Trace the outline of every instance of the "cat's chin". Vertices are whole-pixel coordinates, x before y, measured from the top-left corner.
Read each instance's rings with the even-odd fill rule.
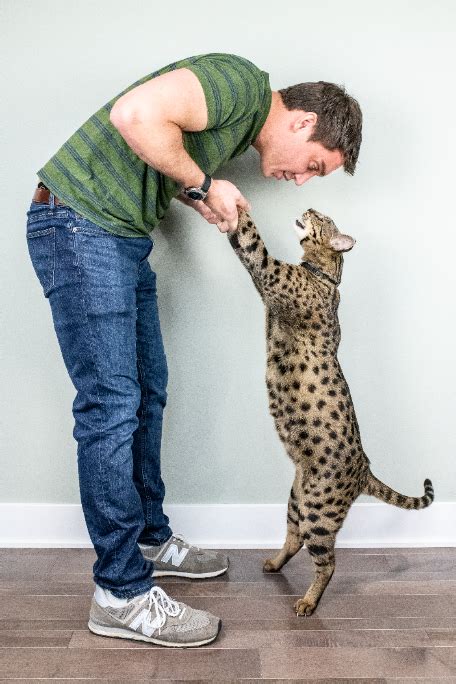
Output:
[[[305,238],[307,234],[307,230],[306,229],[301,222],[297,219],[293,225],[293,228],[298,236],[299,240],[301,241]]]

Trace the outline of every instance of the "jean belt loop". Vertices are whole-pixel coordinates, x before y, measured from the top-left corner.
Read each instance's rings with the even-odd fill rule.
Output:
[[[53,210],[55,207],[55,197],[53,193],[51,191],[49,199],[49,205],[51,210]]]

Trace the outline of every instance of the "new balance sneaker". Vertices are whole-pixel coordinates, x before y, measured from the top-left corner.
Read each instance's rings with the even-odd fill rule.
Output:
[[[215,640],[221,628],[221,620],[208,612],[194,609],[172,599],[160,588],[155,586],[148,592],[130,599],[119,599],[97,585],[92,601],[88,626],[91,631],[98,635],[138,640],[169,647],[195,647],[208,644]]]
[[[182,535],[177,534],[172,536],[162,546],[156,546],[140,545],[143,554],[146,559],[153,561],[154,565],[153,577],[172,576],[178,576],[190,578],[209,578],[223,574],[229,568],[229,560],[226,555],[216,551],[205,550],[189,544]]]

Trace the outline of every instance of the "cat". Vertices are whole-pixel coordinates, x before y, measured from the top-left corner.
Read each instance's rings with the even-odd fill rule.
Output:
[[[263,568],[267,572],[276,572],[305,545],[313,560],[315,572],[314,580],[305,594],[294,605],[297,615],[312,615],[335,569],[335,540],[351,505],[360,494],[368,494],[402,508],[419,509],[429,506],[435,497],[431,480],[424,481],[425,494],[419,498],[401,495],[376,478],[370,471],[370,462],[362,447],[359,428],[350,392],[337,358],[340,330],[337,311],[340,299],[338,288],[341,278],[344,252],[350,251],[355,243],[353,238],[340,232],[330,218],[312,209],[307,210],[294,226],[304,251],[304,258],[299,265],[278,261],[270,256],[249,214],[240,208],[237,231],[227,234],[230,244],[250,275],[264,303],[266,311],[267,364],[266,381],[269,397],[269,406],[278,434],[295,466],[295,476],[288,503],[286,540],[283,547],[276,556],[265,561]]]

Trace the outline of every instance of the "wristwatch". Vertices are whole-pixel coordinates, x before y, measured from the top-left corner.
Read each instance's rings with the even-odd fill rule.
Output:
[[[188,197],[193,200],[203,200],[206,198],[212,179],[209,175],[205,174],[205,178],[203,184],[199,187],[188,187],[183,189],[183,193]]]

